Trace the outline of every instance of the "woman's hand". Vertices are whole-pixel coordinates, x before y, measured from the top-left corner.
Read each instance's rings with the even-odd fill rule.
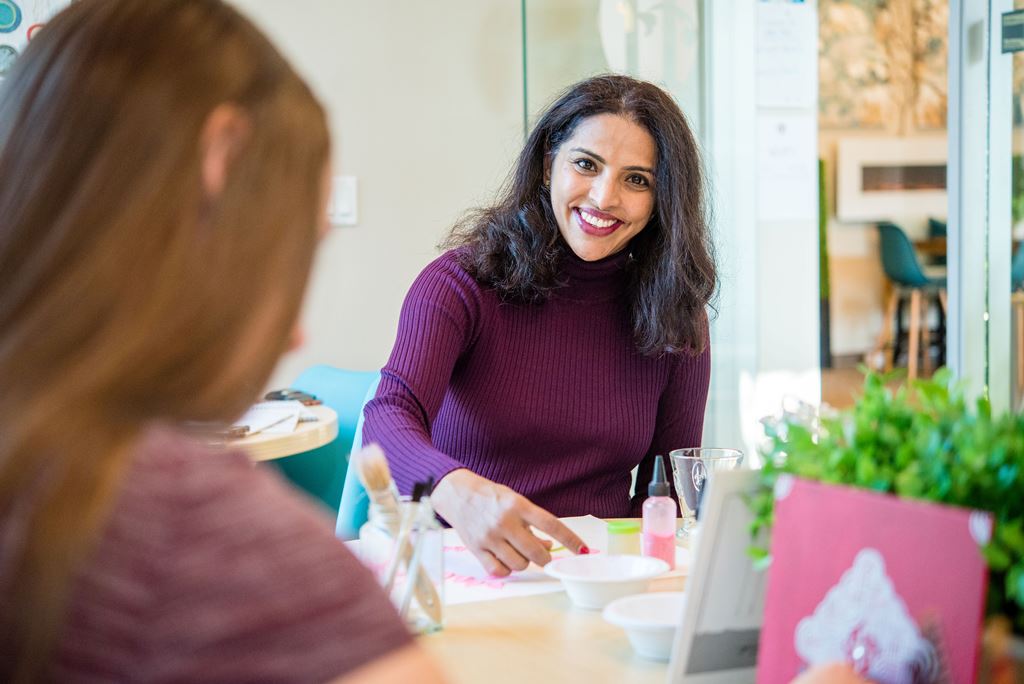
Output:
[[[551,560],[550,543],[535,536],[530,529],[531,525],[549,535],[574,553],[588,553],[587,547],[572,531],[551,514],[505,486],[497,484],[466,469],[459,469],[448,473],[435,487],[431,499],[438,514],[458,531],[463,541],[490,574],[501,577],[526,568],[531,561],[539,565],[544,565]]]

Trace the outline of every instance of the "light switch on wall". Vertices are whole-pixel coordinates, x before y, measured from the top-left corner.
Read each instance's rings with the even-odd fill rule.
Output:
[[[357,226],[358,213],[357,208],[357,178],[353,176],[338,175],[333,177],[332,182],[331,196],[328,205],[328,216],[330,224],[334,226]]]

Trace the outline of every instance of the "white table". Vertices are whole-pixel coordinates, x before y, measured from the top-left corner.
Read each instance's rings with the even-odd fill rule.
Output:
[[[300,422],[293,432],[283,434],[261,433],[248,437],[228,441],[228,446],[242,448],[254,461],[271,460],[286,457],[321,447],[335,439],[338,433],[338,417],[334,410],[322,405],[305,407],[319,419],[314,422]]]
[[[664,684],[668,676],[668,663],[642,659],[634,653],[623,630],[604,621],[600,612],[575,608],[563,592],[445,607],[445,628],[439,632],[421,637],[417,640],[439,664],[446,675],[456,684],[488,683],[537,684],[544,682],[573,682],[631,684]],[[651,591],[678,591],[683,589],[685,578],[675,577],[652,582]]]
[[[536,684],[551,682],[571,682],[631,684],[665,683],[668,673],[668,663],[644,659],[634,653],[624,630],[604,621],[600,610],[587,610],[573,606],[565,591],[445,605],[445,627],[437,633],[422,636],[417,640],[435,659],[452,682],[459,684],[489,683]],[[681,591],[685,585],[685,575],[676,574],[651,581],[649,591]],[[594,531],[589,531],[592,548],[603,547]],[[575,526],[576,533],[584,535],[583,527]]]

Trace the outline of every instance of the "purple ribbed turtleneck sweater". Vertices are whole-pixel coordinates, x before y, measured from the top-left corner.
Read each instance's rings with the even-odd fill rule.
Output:
[[[396,342],[375,398],[365,408],[364,440],[382,445],[400,490],[407,494],[415,481],[441,477],[460,467],[509,487],[558,516],[591,514],[603,518],[639,516],[656,454],[700,444],[710,373],[709,351],[697,356],[674,354],[651,359],[637,352],[626,293],[626,253],[587,263],[570,253],[563,262],[567,283],[542,304],[503,303],[494,290],[479,283],[460,266],[453,250],[430,263],[414,282],[402,308]],[[630,470],[639,464],[637,496],[630,498]]]

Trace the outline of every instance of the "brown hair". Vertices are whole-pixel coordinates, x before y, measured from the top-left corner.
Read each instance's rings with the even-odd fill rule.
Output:
[[[252,400],[284,350],[299,307],[314,252],[329,141],[323,111],[303,81],[257,29],[220,0],[81,0],[57,16],[34,38],[5,81],[0,97],[0,364],[0,517],[10,528],[0,558],[0,604],[0,678],[26,680],[43,676],[65,613],[70,583],[98,537],[136,438],[147,423],[233,418]],[[236,107],[247,121],[245,138],[230,161],[224,188],[214,196],[203,191],[200,136],[211,113],[222,104]],[[247,349],[246,364],[232,362],[239,348]]]
[[[450,247],[463,246],[461,263],[477,280],[491,286],[507,300],[542,302],[561,284],[560,262],[568,249],[558,230],[548,191],[543,187],[545,158],[554,155],[584,119],[601,114],[617,114],[629,118],[649,132],[657,147],[654,213],[646,227],[630,241],[629,283],[635,343],[642,353],[653,356],[677,352],[697,353],[704,350],[708,335],[707,307],[713,303],[717,283],[704,176],[698,145],[682,112],[670,95],[654,84],[626,76],[609,74],[593,77],[570,86],[544,111],[528,138],[496,204],[469,213],[454,229],[444,244]]]

